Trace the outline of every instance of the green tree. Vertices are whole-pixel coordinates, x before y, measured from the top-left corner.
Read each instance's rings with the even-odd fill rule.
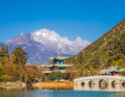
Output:
[[[27,66],[26,67],[26,74],[25,72],[26,76],[26,81],[29,82],[34,82],[39,81],[42,76],[42,74],[38,67],[34,65],[29,65]]]
[[[4,77],[3,76],[7,73],[9,68],[7,68],[9,64],[9,53],[8,46],[7,45],[3,45],[1,49],[0,50],[0,79],[2,82]]]
[[[13,63],[21,65],[25,65],[27,60],[27,54],[25,50],[20,47],[16,48],[12,53],[12,57],[11,55]]]
[[[3,68],[2,70],[0,67],[0,81],[2,81],[2,78],[1,78],[4,74]]]
[[[62,79],[66,79],[66,74],[64,73],[58,72],[54,72],[56,73],[51,74],[48,76],[48,80],[52,81],[58,79],[58,80]]]
[[[17,71],[17,74],[19,72],[20,77],[20,81],[24,80],[22,81],[24,81],[25,77],[25,66],[27,59],[27,54],[25,50],[20,47],[17,47],[12,53],[11,58],[12,64],[14,64],[18,66],[18,69],[17,68],[15,69],[20,71]]]
[[[8,46],[7,45],[3,45],[0,51],[0,65],[4,66],[3,65],[5,66],[5,64],[8,64],[9,60],[9,53]]]

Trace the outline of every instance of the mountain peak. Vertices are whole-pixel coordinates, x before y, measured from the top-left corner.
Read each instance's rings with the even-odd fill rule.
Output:
[[[56,55],[58,50],[60,51],[60,54],[70,55],[70,56],[75,54],[77,53],[89,44],[90,44],[90,42],[86,40],[82,40],[79,36],[76,40],[73,41],[69,40],[66,36],[64,37],[61,36],[56,32],[52,30],[46,29],[39,29],[41,30],[37,30],[28,34],[22,34],[17,37],[10,40],[5,43],[10,47],[12,53],[12,50],[16,48],[18,46],[25,48],[26,52],[27,50],[28,56],[29,58],[28,63],[36,64],[40,64],[45,63],[48,61],[49,57],[54,56]]]
[[[55,33],[55,32],[48,29],[41,29],[39,30],[38,30],[32,33],[32,35],[36,35],[40,36],[40,35],[44,37],[49,36],[50,36],[50,34],[58,35]]]
[[[31,34],[34,40],[38,42],[42,42],[42,43],[46,40],[50,41],[54,41],[53,42],[58,40],[59,38],[60,40],[60,36],[54,31],[47,29],[42,29],[38,30],[32,33]]]
[[[52,30],[46,29],[42,29],[38,30],[32,33],[31,34],[34,40],[41,43],[46,44],[47,43],[48,44],[49,43],[58,45],[62,44],[60,45],[73,45],[73,43],[76,43],[76,45],[79,44],[85,45],[85,46],[89,44],[90,44],[90,42],[86,40],[83,40],[79,37],[75,38],[77,39],[73,41],[71,41],[65,36],[66,37],[61,37],[58,33]]]

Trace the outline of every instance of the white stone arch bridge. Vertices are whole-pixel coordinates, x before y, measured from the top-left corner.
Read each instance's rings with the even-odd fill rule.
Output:
[[[74,90],[86,90],[101,91],[125,91],[125,77],[120,76],[116,76],[104,75],[103,76],[101,75],[99,76],[94,76],[82,77],[74,79]]]

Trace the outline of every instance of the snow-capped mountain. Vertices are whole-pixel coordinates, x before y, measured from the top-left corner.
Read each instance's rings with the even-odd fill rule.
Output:
[[[34,32],[32,32],[28,34],[22,34],[17,37],[10,40],[5,43],[9,46],[11,52],[14,48],[15,48],[19,46],[23,47],[27,52],[28,54],[28,63],[35,64],[40,64],[47,63],[49,59],[49,57],[57,55],[57,51],[58,52],[61,54],[69,55],[73,55],[79,52],[80,51],[89,44],[90,44],[90,42],[86,40],[83,40],[79,37],[74,40],[75,41],[71,41],[66,37],[62,37],[57,33],[54,31],[53,31],[46,29],[42,29],[38,30]]]

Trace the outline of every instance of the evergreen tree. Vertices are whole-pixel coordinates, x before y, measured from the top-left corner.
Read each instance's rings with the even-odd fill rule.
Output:
[[[0,64],[3,65],[7,64],[9,60],[9,53],[8,46],[7,45],[3,45],[0,51]]]

